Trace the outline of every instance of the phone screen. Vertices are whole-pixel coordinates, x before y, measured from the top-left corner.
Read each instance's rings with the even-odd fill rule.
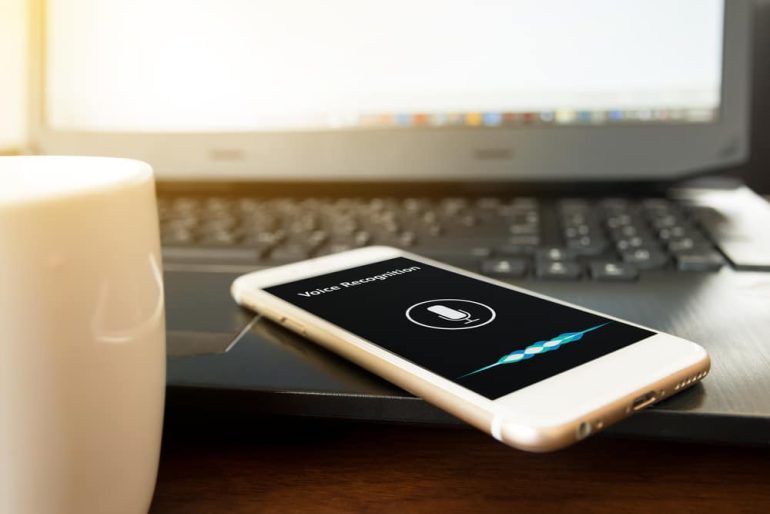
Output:
[[[495,399],[654,335],[650,331],[405,258],[400,257],[267,288],[266,291],[326,320],[390,352],[490,399]]]

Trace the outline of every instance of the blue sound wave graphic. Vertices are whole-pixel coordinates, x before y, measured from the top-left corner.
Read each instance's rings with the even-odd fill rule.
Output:
[[[464,378],[487,370],[502,365],[516,363],[559,348],[563,345],[580,340],[587,333],[600,328],[610,323],[609,322],[594,326],[579,332],[574,332],[564,333],[545,341],[539,341],[534,343],[522,350],[517,350],[502,357],[496,362],[463,375],[457,378]]]

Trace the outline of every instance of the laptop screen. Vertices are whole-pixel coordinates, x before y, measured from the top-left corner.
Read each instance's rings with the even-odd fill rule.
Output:
[[[513,0],[505,1],[483,0],[195,0],[48,0],[46,17],[46,124],[57,130],[120,132],[244,132],[374,130],[410,130],[538,126],[548,127],[714,123],[719,118],[722,65],[723,2],[719,0]]]

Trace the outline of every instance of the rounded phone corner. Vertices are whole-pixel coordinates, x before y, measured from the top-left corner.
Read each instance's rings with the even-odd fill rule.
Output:
[[[242,305],[240,289],[240,285],[238,283],[239,279],[235,279],[230,287],[230,294],[233,299],[238,305]]]
[[[673,344],[677,344],[682,349],[682,353],[687,355],[690,362],[684,364],[694,365],[705,370],[710,370],[712,361],[711,355],[705,347],[692,341],[679,337],[664,333],[658,332],[654,337],[662,341],[670,347]]]
[[[707,349],[702,346],[696,343],[692,343],[699,348],[701,355],[699,361],[699,366],[706,371],[710,371],[712,362],[711,356]]]
[[[238,305],[245,306],[244,300],[243,298],[245,290],[252,274],[252,273],[240,276],[233,280],[230,286],[230,293],[232,298]]]
[[[535,453],[546,453],[560,450],[577,442],[582,439],[576,436],[576,431],[572,428],[572,424],[568,424],[556,426],[539,426],[529,425],[513,422],[504,415],[500,415],[493,420],[491,431],[493,437],[504,444],[519,450]]]

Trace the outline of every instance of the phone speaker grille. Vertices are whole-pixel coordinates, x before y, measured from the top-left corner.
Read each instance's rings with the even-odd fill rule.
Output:
[[[700,373],[699,373],[686,378],[674,386],[674,390],[678,390],[683,389],[692,385],[700,380],[706,376],[707,372],[705,371]]]

